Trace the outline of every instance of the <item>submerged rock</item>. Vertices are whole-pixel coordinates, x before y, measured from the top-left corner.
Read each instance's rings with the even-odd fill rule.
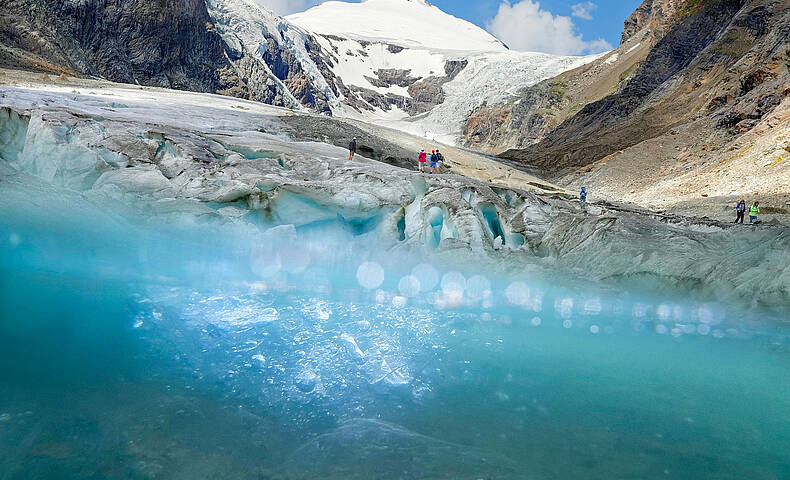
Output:
[[[410,478],[434,478],[439,479],[462,478],[514,478],[518,469],[514,462],[503,456],[475,447],[459,445],[422,435],[395,424],[371,419],[355,419],[346,422],[339,427],[308,442],[299,448],[288,458],[286,470],[301,475],[311,474],[329,479]],[[519,472],[519,478],[530,478],[523,472]]]

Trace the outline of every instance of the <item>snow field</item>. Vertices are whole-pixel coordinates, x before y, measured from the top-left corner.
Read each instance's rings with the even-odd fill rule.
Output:
[[[507,48],[491,34],[471,23],[448,14],[422,0],[367,0],[361,3],[353,3],[333,1],[323,3],[304,12],[285,17],[291,22],[313,32],[394,44],[409,47],[469,51],[501,51]]]

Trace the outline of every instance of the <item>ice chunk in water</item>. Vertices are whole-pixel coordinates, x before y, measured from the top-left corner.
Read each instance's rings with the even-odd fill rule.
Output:
[[[359,347],[354,337],[346,333],[343,333],[340,338],[340,339],[347,354],[351,357],[358,362],[363,362],[365,358],[365,354],[363,352]]]
[[[255,360],[261,364],[264,364],[266,360],[264,355],[258,354],[252,356],[252,359]]]
[[[261,311],[260,318],[259,316],[261,322],[271,322],[275,321],[280,317],[278,312],[275,308],[269,307],[265,308]]]
[[[302,312],[308,315],[317,320],[327,320],[331,317],[332,313],[331,307],[327,303],[323,301],[318,301],[302,308]]]
[[[406,368],[404,365],[403,367],[393,370],[388,374],[384,377],[384,381],[389,385],[396,386],[407,385],[411,383],[412,379],[413,378],[406,373]]]

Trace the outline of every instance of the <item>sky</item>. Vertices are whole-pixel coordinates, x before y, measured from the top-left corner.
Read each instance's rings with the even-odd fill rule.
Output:
[[[566,55],[576,55],[598,53],[612,49],[619,43],[624,21],[643,0],[436,0],[428,1],[446,12],[474,23],[490,32],[514,50],[535,51]],[[296,13],[322,2],[322,0],[255,0],[281,15]]]

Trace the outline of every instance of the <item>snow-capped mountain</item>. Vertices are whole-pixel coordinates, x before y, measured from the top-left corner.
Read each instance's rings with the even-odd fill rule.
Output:
[[[301,13],[294,14],[287,17],[289,21],[309,31],[323,35],[333,35],[345,38],[358,39],[418,48],[426,48],[439,50],[490,51],[506,50],[504,44],[487,32],[471,23],[448,14],[424,0],[367,0],[360,3],[353,3],[338,1],[329,1]]]
[[[469,114],[481,105],[502,102],[514,91],[590,61],[596,57],[568,57],[512,51],[489,33],[471,23],[447,14],[424,0],[368,0],[358,3],[330,1],[303,12],[283,18],[249,0],[206,0],[209,14],[226,45],[229,59],[250,89],[269,88],[277,101],[272,103],[289,106],[295,103],[307,108],[335,116],[349,117],[392,127],[454,145]]]
[[[424,0],[367,0],[361,3],[331,1],[284,19],[258,4],[267,0],[185,0],[159,5],[143,0],[66,0],[62,1],[12,0],[5,8],[7,28],[0,28],[0,65],[77,76],[96,76],[118,82],[223,94],[295,109],[302,109],[389,126],[448,143],[455,143],[471,113],[484,105],[496,105],[513,96],[513,92],[591,60],[587,58],[513,52],[486,31],[466,21],[447,14]]]

